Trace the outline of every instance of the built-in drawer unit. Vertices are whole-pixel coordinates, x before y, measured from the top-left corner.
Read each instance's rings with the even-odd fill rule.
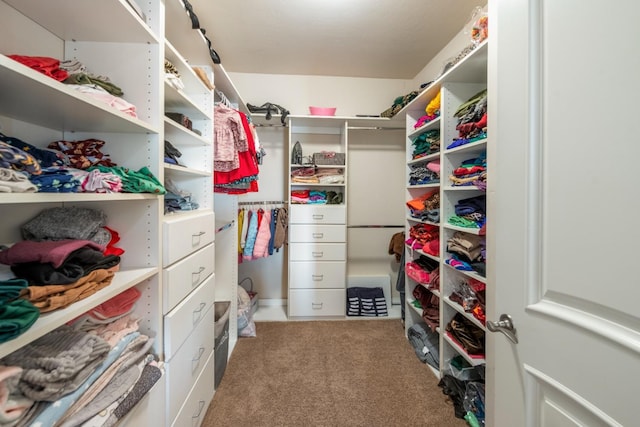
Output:
[[[202,320],[169,362],[165,364],[167,381],[167,401],[169,405],[168,411],[169,419],[172,420],[176,417],[182,405],[184,397],[188,394],[191,388],[201,372],[214,349],[215,336],[211,332],[211,326],[215,321],[214,316],[215,310],[211,307],[204,315]]]
[[[215,273],[211,275],[171,311],[164,318],[164,328],[165,360],[169,361],[184,342],[187,337],[192,333],[203,319],[208,310],[213,306],[215,297]],[[213,324],[210,324],[210,331],[213,335]]]
[[[289,255],[290,261],[341,261],[346,260],[346,243],[289,243]]]
[[[196,212],[171,215],[166,217],[163,222],[163,266],[165,267],[213,242],[215,237],[215,226],[214,213],[210,211]]]
[[[317,242],[321,243],[326,242],[346,242],[346,227],[343,225],[325,225],[303,224],[291,224],[289,228],[289,242]]]
[[[346,261],[315,262],[309,261],[294,261],[289,263],[289,287],[293,289],[308,289],[331,288],[345,288],[346,266]]]
[[[290,224],[346,224],[346,209],[344,205],[326,206],[320,206],[292,205],[290,208],[289,218]]]
[[[163,312],[165,315],[211,274],[215,271],[215,242],[209,245],[170,266],[163,271]]]
[[[310,317],[333,316],[345,316],[346,306],[345,298],[346,292],[344,288],[342,289],[289,289],[289,315],[293,317]]]
[[[208,407],[213,397],[214,391],[214,354],[211,354],[209,358],[205,361],[205,366],[188,396],[185,397],[184,404],[181,408],[177,416],[170,425],[173,427],[199,427],[202,423]]]

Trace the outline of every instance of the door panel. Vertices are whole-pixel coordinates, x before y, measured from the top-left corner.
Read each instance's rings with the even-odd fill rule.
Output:
[[[634,179],[640,145],[632,130],[637,119],[636,99],[640,92],[637,71],[640,67],[640,29],[633,23],[640,14],[640,2],[625,0],[605,4],[575,0],[498,0],[490,2],[489,77],[488,217],[493,225],[488,234],[488,281],[495,284],[495,294],[488,295],[487,318],[496,321],[503,312],[511,315],[521,343],[514,345],[498,334],[487,335],[487,394],[495,400],[488,403],[487,426],[569,426],[636,425],[633,372],[640,372],[640,320],[637,303],[640,299],[640,282],[634,268],[640,231],[632,219],[640,207],[638,186]],[[592,23],[598,30],[588,30],[584,23]]]

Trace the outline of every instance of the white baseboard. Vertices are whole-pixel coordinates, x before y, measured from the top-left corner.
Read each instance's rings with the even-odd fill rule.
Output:
[[[287,299],[259,299],[258,302],[258,306],[260,307],[275,306],[287,306]]]

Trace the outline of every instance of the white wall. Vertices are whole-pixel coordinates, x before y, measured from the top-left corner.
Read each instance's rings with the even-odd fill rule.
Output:
[[[276,103],[288,109],[294,115],[305,115],[309,114],[308,106],[331,107],[337,107],[336,116],[354,116],[358,114],[378,115],[392,105],[395,98],[414,89],[408,89],[410,82],[406,80],[317,76],[255,74],[248,73],[228,73],[245,102],[259,106],[266,102]]]
[[[238,73],[228,73],[245,102],[258,106],[268,102],[280,104],[296,115],[308,115],[308,105],[337,107],[336,116],[354,116],[358,114],[378,114],[390,107],[396,97],[418,89],[420,84],[437,79],[448,59],[454,57],[471,42],[467,26],[411,80]],[[400,225],[404,223],[405,151],[405,131],[352,131],[349,135],[349,184],[348,225]],[[394,289],[398,266],[393,256],[386,254],[391,235],[403,229],[385,228],[348,228],[348,275],[390,274],[392,294],[396,294]],[[287,160],[289,155],[286,128],[274,127],[258,128],[260,140],[268,153],[260,169],[259,192],[240,196],[238,201],[287,200]],[[287,253],[282,250],[268,258],[239,264],[238,279],[251,277],[260,299],[287,299]]]
[[[394,288],[399,266],[394,257],[388,253],[390,239],[396,233],[403,231],[405,211],[404,205],[405,167],[405,130],[372,131],[367,129],[349,132],[348,194],[347,219],[347,275],[352,276],[366,276],[389,275],[393,299],[399,302],[398,295]],[[402,226],[397,228],[385,227],[360,227],[358,226]]]

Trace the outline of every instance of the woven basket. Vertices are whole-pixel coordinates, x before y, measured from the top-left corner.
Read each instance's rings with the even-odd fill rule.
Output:
[[[313,153],[313,163],[316,165],[345,165],[345,153],[325,152],[320,152],[318,153]]]

